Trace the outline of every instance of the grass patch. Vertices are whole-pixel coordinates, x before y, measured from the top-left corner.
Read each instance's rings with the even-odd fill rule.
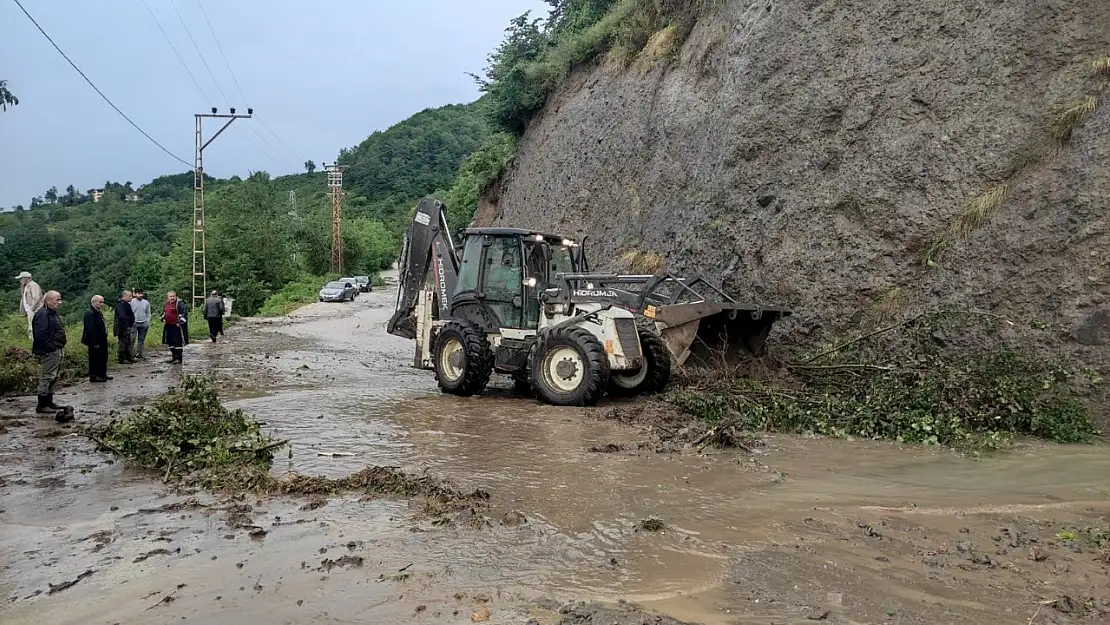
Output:
[[[641,73],[646,73],[657,66],[661,62],[672,59],[676,56],[681,47],[681,41],[679,41],[679,29],[677,25],[669,25],[651,36],[637,56],[632,64],[633,69]]]
[[[32,342],[27,333],[27,318],[18,314],[9,314],[0,319],[0,394],[30,394],[36,391],[40,370],[39,359],[31,353]],[[63,385],[88,375],[88,361],[87,348],[80,344],[82,330],[80,326],[66,326],[67,339],[62,366],[59,378],[59,384]]]
[[[1092,64],[1092,69],[1097,74],[1110,76],[1110,56],[1106,56],[1096,59]]]
[[[327,278],[323,276],[304,276],[296,280],[285,284],[281,290],[269,296],[255,315],[262,317],[274,317],[283,316],[302,306],[317,301],[319,292],[322,286],[327,282]]]
[[[1004,179],[989,188],[970,202],[943,234],[928,247],[922,258],[922,263],[927,266],[937,267],[940,254],[954,241],[965,238],[988,221],[990,217],[1004,202],[1011,186],[1026,171],[1050,160],[1060,153],[1070,140],[1072,135],[1089,116],[1096,111],[1100,103],[1096,95],[1085,95],[1073,103],[1061,107],[1050,116],[1040,136],[1016,152],[1005,172]],[[1110,57],[1102,57],[1093,62],[1092,68],[1096,76],[1110,75]],[[1108,83],[1104,82],[1098,87],[1100,91],[1104,90]]]
[[[907,443],[946,445],[975,452],[999,448],[1020,434],[1062,443],[1090,442],[1100,433],[1070,384],[1094,384],[1093,380],[1063,364],[1038,357],[1019,347],[1016,339],[1006,336],[1012,325],[992,315],[937,312],[871,332],[825,350],[806,360],[785,366],[777,375],[758,380],[725,372],[704,376],[668,393],[667,400],[685,412],[713,423],[726,423],[744,431],[770,431],[808,433],[827,436],[894,440]]]
[[[665,260],[657,253],[633,249],[625,252],[620,255],[620,259],[624,264],[629,272],[644,274],[654,274],[663,268],[665,264]]]
[[[1097,109],[1098,103],[1097,96],[1088,95],[1069,105],[1061,108],[1054,116],[1050,123],[1050,133],[1053,139],[1062,142],[1069,140],[1074,131],[1080,126],[1083,121]]]
[[[1003,203],[1009,190],[1007,183],[1000,183],[993,186],[972,200],[950,228],[951,235],[963,238],[968,236],[982,225]]]

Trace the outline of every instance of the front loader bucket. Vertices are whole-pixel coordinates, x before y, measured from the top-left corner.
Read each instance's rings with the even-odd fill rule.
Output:
[[[656,308],[655,321],[662,327],[661,336],[679,366],[690,364],[697,366],[733,365],[764,354],[766,339],[773,324],[792,312],[776,307],[771,308],[745,307],[729,303],[702,302],[698,303],[664,305]]]

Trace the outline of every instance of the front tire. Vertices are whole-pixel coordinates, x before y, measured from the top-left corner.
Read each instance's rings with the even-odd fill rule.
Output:
[[[661,337],[648,330],[641,328],[638,334],[644,359],[644,364],[640,371],[634,374],[628,375],[612,374],[610,381],[610,394],[616,396],[627,397],[639,394],[654,394],[663,391],[669,382],[671,375],[671,364],[670,355]]]
[[[435,339],[433,348],[435,377],[442,392],[462,396],[470,396],[480,393],[485,389],[493,369],[493,356],[492,351],[484,333],[478,325],[463,321],[453,321],[444,325],[439,331]]]
[[[581,327],[571,326],[554,328],[539,335],[532,363],[532,384],[537,396],[551,404],[565,406],[587,406],[595,404],[604,394],[610,375],[608,357],[600,341],[587,330]]]

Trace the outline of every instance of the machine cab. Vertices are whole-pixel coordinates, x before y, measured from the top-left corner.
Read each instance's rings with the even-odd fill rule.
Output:
[[[555,274],[575,272],[578,264],[573,250],[575,243],[561,237],[512,228],[484,228],[465,230],[458,278],[451,308],[451,316],[475,321],[487,332],[495,333],[502,329],[537,330],[540,320],[540,293],[549,286],[555,286]]]

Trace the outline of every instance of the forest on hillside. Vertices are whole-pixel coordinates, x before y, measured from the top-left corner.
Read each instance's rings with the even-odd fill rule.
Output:
[[[106,182],[99,202],[68,184],[62,192],[55,186],[28,203],[0,214],[0,234],[6,239],[0,247],[0,270],[11,276],[27,270],[44,289],[58,289],[68,303],[63,311],[70,322],[77,320],[93,294],[102,294],[111,302],[125,288],[143,287],[157,301],[169,290],[191,297],[192,215],[193,173],[166,175],[144,184]],[[227,179],[205,178],[208,284],[235,299],[235,313],[246,316],[257,312],[270,296],[307,277],[327,275],[330,263],[331,215],[324,173],[306,162],[306,173],[272,178],[265,172]],[[343,224],[345,273],[371,275],[386,267],[396,258],[404,220],[419,198],[450,186],[462,161],[484,141],[489,131],[476,103],[425,110],[340,152],[338,162],[347,166],[345,184],[348,193]],[[14,281],[0,293],[0,307],[13,312],[18,311],[18,289]]]

